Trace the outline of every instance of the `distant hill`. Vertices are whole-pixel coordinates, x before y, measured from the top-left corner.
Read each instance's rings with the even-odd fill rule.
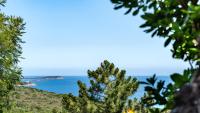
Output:
[[[61,102],[62,98],[62,95],[53,93],[51,92],[44,91],[32,88],[24,87],[17,87],[15,92],[14,90],[11,95],[11,98],[13,105],[11,109],[11,110],[5,112],[8,113],[60,113],[62,110],[62,106]]]

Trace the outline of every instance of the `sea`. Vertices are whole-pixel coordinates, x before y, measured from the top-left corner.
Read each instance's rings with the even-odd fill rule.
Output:
[[[76,96],[78,96],[79,86],[78,88],[77,81],[79,81],[79,80],[86,84],[87,88],[88,87],[90,86],[88,77],[80,75],[81,76],[63,76],[63,79],[41,79],[40,80],[41,76],[24,76],[23,81],[30,82],[36,85],[31,86],[27,86],[29,87],[36,88],[42,90],[48,91],[49,92],[53,92],[59,94],[66,94],[71,93]],[[136,92],[135,93],[132,97],[135,98],[139,98],[143,96],[144,92],[144,85],[140,85]],[[169,76],[157,76],[157,79],[160,80],[165,80],[166,85],[167,84],[171,81]],[[140,81],[144,81],[150,76],[132,76],[135,77]]]

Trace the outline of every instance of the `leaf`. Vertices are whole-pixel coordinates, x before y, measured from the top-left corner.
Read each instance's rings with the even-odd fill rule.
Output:
[[[130,8],[125,12],[125,16],[126,15],[132,11],[132,8]]]
[[[181,75],[177,73],[175,73],[170,76],[173,81],[174,82],[176,87],[180,88],[184,83],[185,85],[185,79],[184,81],[185,78]]]
[[[148,83],[151,83],[149,84],[154,85],[157,79],[156,76],[157,75],[153,75],[152,77],[146,79]]]
[[[174,74],[173,74],[170,76],[173,81],[176,82],[180,81],[181,79],[181,75],[177,73],[176,73]]]
[[[135,10],[132,14],[134,16],[138,14],[139,13],[139,9]]]
[[[163,89],[165,81],[160,80],[157,84],[157,91],[159,91],[159,92]]]
[[[144,31],[147,33],[151,32],[155,29],[151,27],[152,28],[150,28]]]
[[[146,13],[142,15],[141,14],[141,18],[143,18],[145,20],[150,20],[154,18],[154,14],[150,13]]]
[[[145,86],[145,91],[150,92],[152,92],[156,90],[154,88],[149,86]]]
[[[114,9],[117,10],[123,7],[124,5],[123,4],[121,5],[115,6]]]
[[[171,35],[165,42],[164,45],[164,47],[168,46],[172,39]]]
[[[190,48],[189,50],[192,52],[199,52],[199,49],[197,48]]]
[[[150,24],[146,22],[144,24],[140,25],[140,28],[144,28],[145,27],[150,26]]]
[[[139,81],[139,84],[150,84],[148,83],[143,81]]]
[[[152,33],[151,37],[153,37],[157,34],[158,30],[156,30]]]

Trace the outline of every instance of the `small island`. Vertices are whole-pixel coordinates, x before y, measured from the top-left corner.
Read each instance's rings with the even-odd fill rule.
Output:
[[[43,76],[45,77],[40,77],[40,79],[64,79],[64,77],[62,76]]]
[[[22,79],[35,79],[39,80],[38,79],[40,80],[45,79],[49,79],[47,80],[52,79],[50,80],[59,79],[64,79],[64,77],[62,76],[36,76],[32,77],[25,77]]]

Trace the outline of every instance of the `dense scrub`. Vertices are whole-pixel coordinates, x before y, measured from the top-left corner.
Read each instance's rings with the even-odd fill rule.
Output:
[[[12,106],[10,107],[12,108],[7,111],[4,112],[7,113],[58,113],[62,112],[62,105],[61,101],[62,99],[62,95],[57,94],[50,92],[40,90],[32,88],[22,87],[17,87],[15,91],[12,91],[10,95],[11,99]]]

